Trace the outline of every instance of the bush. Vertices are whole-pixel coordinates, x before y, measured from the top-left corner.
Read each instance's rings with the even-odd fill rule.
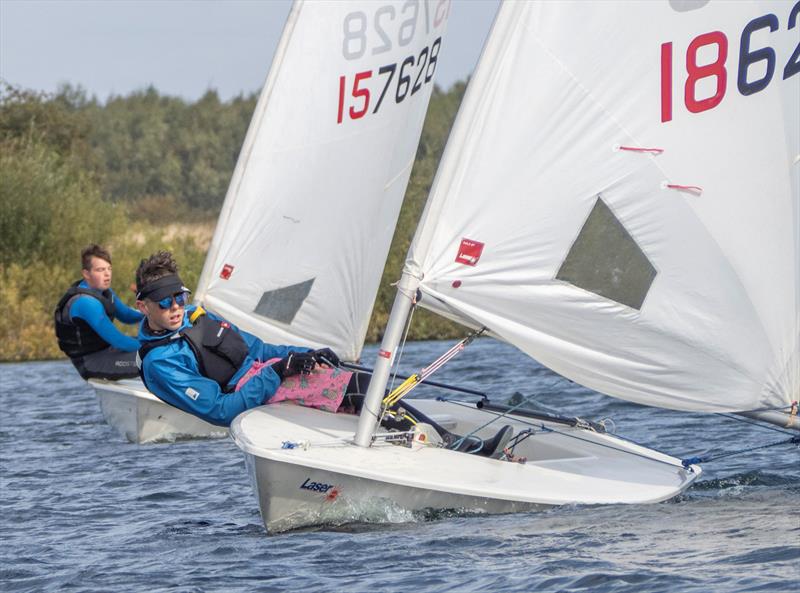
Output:
[[[52,315],[56,302],[72,279],[64,269],[40,263],[35,263],[25,266],[15,264],[0,268],[0,303],[3,313],[0,317],[0,334],[5,337],[0,342],[0,361],[17,361],[56,358],[62,356],[58,348],[54,334]]]
[[[4,312],[0,319],[0,332],[5,338],[0,344],[0,360],[7,361],[37,360],[59,358],[63,356],[58,348],[53,327],[53,312],[58,301],[69,285],[80,277],[79,249],[65,254],[69,264],[55,265],[39,262],[22,265],[16,263],[0,267],[0,306]],[[179,264],[181,277],[189,288],[195,288],[202,268],[211,228],[206,225],[200,238],[185,231],[182,236],[171,227],[160,227],[138,224],[129,227],[126,232],[107,244],[113,260],[113,287],[122,300],[131,305],[135,299],[132,291],[134,273],[139,261],[159,249],[172,250]],[[136,335],[137,326],[116,324],[125,334]]]
[[[23,266],[36,262],[59,266],[69,266],[75,259],[81,248],[91,242],[103,243],[124,229],[125,217],[123,208],[104,202],[95,182],[75,161],[61,156],[47,144],[30,137],[8,140],[0,144],[0,202],[4,205],[0,212],[0,235],[2,243],[0,254],[0,266],[19,264]]]

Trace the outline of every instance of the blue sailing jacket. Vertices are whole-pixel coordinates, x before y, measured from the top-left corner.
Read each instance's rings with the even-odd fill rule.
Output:
[[[111,346],[121,351],[132,352],[139,348],[139,344],[136,339],[121,332],[107,316],[102,303],[97,299],[84,295],[75,299],[68,309],[70,318],[79,318],[83,320],[105,341]],[[108,289],[114,297],[114,318],[128,324],[139,322],[144,317],[140,312],[127,306],[112,289]],[[79,288],[90,289],[85,280],[78,284]]]
[[[171,405],[215,425],[228,426],[238,414],[248,409],[264,404],[274,395],[280,384],[280,377],[270,368],[265,368],[257,375],[251,378],[239,391],[225,393],[217,382],[201,374],[196,356],[185,339],[176,339],[150,351],[142,363],[142,372],[147,386],[158,398]],[[266,361],[273,358],[284,358],[290,351],[307,352],[307,348],[291,346],[277,346],[266,343],[255,336],[230,325],[240,334],[247,344],[249,353],[239,370],[230,380],[229,386],[234,387],[255,361]],[[156,335],[149,331],[144,320],[140,323],[139,340],[143,342],[161,340],[191,326],[189,319],[197,306],[189,305],[186,309],[182,325],[174,332]],[[221,321],[225,319],[208,312],[209,317]]]

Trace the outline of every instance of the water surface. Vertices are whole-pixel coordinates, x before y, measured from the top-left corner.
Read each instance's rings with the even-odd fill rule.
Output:
[[[3,591],[365,591],[519,591],[665,592],[798,591],[800,580],[800,453],[797,447],[784,446],[745,453],[706,464],[702,478],[680,498],[665,503],[639,506],[563,507],[545,512],[495,516],[443,516],[425,519],[387,510],[372,524],[349,525],[266,536],[238,448],[229,439],[140,446],[127,443],[103,421],[94,393],[66,361],[0,365],[0,581]],[[482,338],[434,378],[486,391],[502,402],[516,392],[535,395],[543,403],[589,419],[613,418],[621,435],[680,457],[742,449],[780,440],[785,435],[717,416],[680,414],[616,401],[565,381],[504,344]],[[418,370],[449,347],[444,341],[408,344],[403,360],[404,370]],[[374,357],[374,346],[365,352],[367,362]]]

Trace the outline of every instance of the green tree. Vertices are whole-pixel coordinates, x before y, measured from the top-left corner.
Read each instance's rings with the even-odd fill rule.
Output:
[[[47,144],[34,139],[6,140],[0,144],[0,200],[3,204],[0,214],[0,236],[3,246],[0,256],[0,265],[6,266],[15,262],[24,265],[37,261],[55,265],[65,265],[73,261],[80,248],[90,242],[104,242],[120,230],[124,221],[124,210],[102,200],[96,182],[72,159],[63,157]]]
[[[428,197],[441,156],[466,88],[466,83],[457,83],[446,93],[435,87],[432,94],[413,168],[385,267],[367,335],[369,341],[381,340],[395,294],[393,283],[399,279],[410,244]],[[430,339],[452,337],[464,333],[462,329],[447,320],[420,309],[416,314],[410,332],[411,339]]]

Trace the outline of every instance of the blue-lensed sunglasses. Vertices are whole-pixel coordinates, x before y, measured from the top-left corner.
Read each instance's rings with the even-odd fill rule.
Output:
[[[171,308],[173,301],[180,307],[184,306],[188,303],[189,299],[189,295],[185,292],[181,292],[174,295],[166,297],[158,301],[158,306],[162,309],[166,310]]]

